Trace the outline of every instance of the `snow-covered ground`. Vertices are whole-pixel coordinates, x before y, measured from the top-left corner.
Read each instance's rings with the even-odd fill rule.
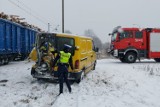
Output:
[[[33,63],[34,62],[26,63],[26,61],[18,62],[12,62],[4,66],[0,66],[0,107],[160,107],[160,64],[156,63],[152,60],[147,60],[139,62],[132,64],[122,63],[118,60],[112,59],[105,59],[101,60],[98,60],[96,70],[89,72],[80,84],[75,83],[71,85],[73,93],[69,94],[67,88],[64,84],[64,93],[57,97],[56,96],[59,92],[59,86],[57,83],[53,83],[42,81],[38,81],[30,76],[30,69]]]

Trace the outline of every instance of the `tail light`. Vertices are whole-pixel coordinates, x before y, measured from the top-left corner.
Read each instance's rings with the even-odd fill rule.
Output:
[[[75,69],[79,69],[79,60],[76,60],[75,63]]]

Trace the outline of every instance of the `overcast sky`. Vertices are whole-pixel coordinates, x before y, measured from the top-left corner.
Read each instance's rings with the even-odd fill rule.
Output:
[[[92,29],[99,38],[104,42],[110,41],[110,37],[108,37],[108,33],[112,32],[112,29],[117,26],[120,25],[124,27],[156,27],[160,28],[160,0],[64,0],[65,2],[65,30],[69,30],[73,33],[76,34],[83,35],[85,30],[90,29]],[[58,32],[61,32],[61,1],[63,0],[0,0],[0,12],[4,12],[8,14],[20,15],[18,16],[23,17],[27,19],[25,19],[28,23],[36,25],[45,30],[47,30],[47,23],[51,23],[51,31],[55,31],[54,30],[58,25]],[[15,2],[17,6],[14,5]]]

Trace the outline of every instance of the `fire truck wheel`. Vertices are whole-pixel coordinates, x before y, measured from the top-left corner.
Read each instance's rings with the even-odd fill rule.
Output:
[[[160,58],[156,58],[154,59],[156,62],[160,62]]]
[[[137,58],[136,54],[132,52],[128,52],[125,56],[125,61],[128,63],[134,63],[135,62]]]
[[[124,56],[123,58],[119,58],[121,62],[125,63],[126,62]]]

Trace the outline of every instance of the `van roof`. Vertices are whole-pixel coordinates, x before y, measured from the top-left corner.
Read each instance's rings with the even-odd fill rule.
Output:
[[[83,36],[81,35],[77,35],[64,33],[57,33],[57,35],[64,36],[68,36],[75,37],[75,36],[83,38],[92,38],[90,37]]]
[[[91,39],[93,38],[89,37],[78,35],[71,34],[63,33],[38,33],[41,34],[52,34],[50,35],[56,34],[58,36],[68,37],[68,36],[72,37],[76,37],[83,38]]]

